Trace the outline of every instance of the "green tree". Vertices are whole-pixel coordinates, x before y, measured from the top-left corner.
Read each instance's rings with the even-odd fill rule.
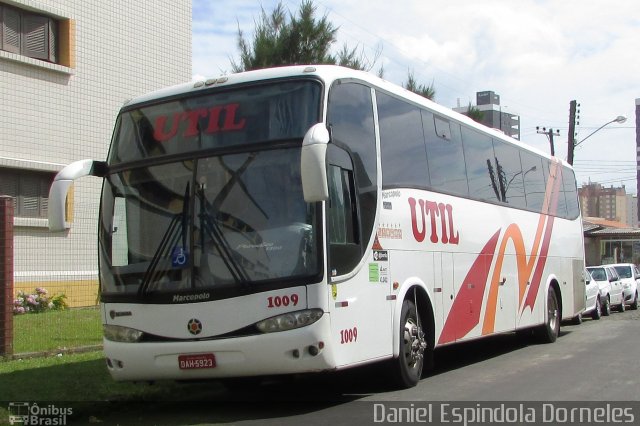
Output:
[[[419,95],[431,100],[435,99],[435,90],[433,82],[429,85],[419,84],[415,78],[413,71],[408,71],[408,78],[407,82],[403,86],[404,88]]]
[[[472,106],[471,102],[470,101],[467,111],[463,114],[466,115],[473,120],[479,123],[481,123],[483,119],[484,115],[485,114],[476,107]]]
[[[336,36],[338,29],[328,20],[327,15],[317,18],[316,13],[317,9],[312,0],[302,0],[297,15],[286,11],[281,1],[270,14],[262,8],[260,18],[256,23],[252,42],[246,39],[243,31],[239,27],[237,44],[240,52],[240,57],[238,62],[232,59],[231,64],[233,72],[240,72],[270,67],[301,64],[337,64],[355,69],[368,70],[372,68],[375,61],[369,61],[362,51],[358,52],[358,47],[351,49],[345,44],[336,57],[331,54],[330,49],[337,40]]]

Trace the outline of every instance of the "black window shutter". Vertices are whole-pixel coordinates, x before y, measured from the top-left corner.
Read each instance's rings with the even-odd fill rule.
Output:
[[[48,204],[49,188],[51,185],[51,179],[46,175],[41,175],[40,178],[39,187],[40,191],[39,196],[39,206],[40,210],[39,215],[41,217],[47,217],[48,213]]]
[[[53,19],[49,18],[48,21],[49,39],[48,37],[49,43],[49,57],[48,59],[52,62],[57,63],[57,22]]]
[[[14,53],[20,53],[20,15],[19,11],[6,7],[2,7],[2,45],[0,49]]]
[[[40,213],[39,211],[40,187],[39,183],[40,180],[38,176],[33,174],[26,174],[21,177],[20,184],[19,215],[25,217],[38,217]]]
[[[24,14],[22,21],[22,54],[29,57],[45,60],[49,60],[49,48],[48,44],[49,32],[49,18],[42,16]]]

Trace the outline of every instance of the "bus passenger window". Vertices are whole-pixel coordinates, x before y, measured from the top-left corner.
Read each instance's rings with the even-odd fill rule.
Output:
[[[439,117],[426,110],[421,110],[426,147],[430,185],[434,190],[465,196],[469,196],[469,189],[467,179],[467,174],[461,136],[460,124]]]

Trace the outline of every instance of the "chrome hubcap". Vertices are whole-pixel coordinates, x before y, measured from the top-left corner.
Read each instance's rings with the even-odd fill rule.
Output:
[[[409,317],[405,323],[403,336],[404,342],[403,349],[404,347],[404,356],[408,366],[411,368],[415,368],[421,362],[425,350],[427,346],[425,335],[421,328],[416,323],[416,319]]]
[[[548,317],[549,325],[552,330],[557,330],[558,320],[558,309],[556,299],[552,297],[549,297],[548,306]]]

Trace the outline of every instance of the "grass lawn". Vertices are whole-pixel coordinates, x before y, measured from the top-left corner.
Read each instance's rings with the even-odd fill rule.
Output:
[[[64,354],[57,356],[17,359],[0,362],[0,424],[4,424],[8,419],[8,402],[39,402],[43,407],[48,403],[53,403],[59,407],[72,407],[80,418],[94,417],[98,420],[111,415],[114,407],[121,405],[125,408],[133,405],[129,412],[136,410],[140,404],[160,406],[166,401],[187,400],[195,394],[200,395],[205,394],[212,385],[195,383],[189,384],[164,381],[152,385],[116,382],[109,375],[102,351],[75,354]]]
[[[49,311],[41,313],[17,315],[13,317],[14,325],[14,354],[37,352],[45,352],[72,348],[82,346],[98,345],[102,343],[102,326],[99,308],[88,308],[86,309],[69,309],[62,311]]]

